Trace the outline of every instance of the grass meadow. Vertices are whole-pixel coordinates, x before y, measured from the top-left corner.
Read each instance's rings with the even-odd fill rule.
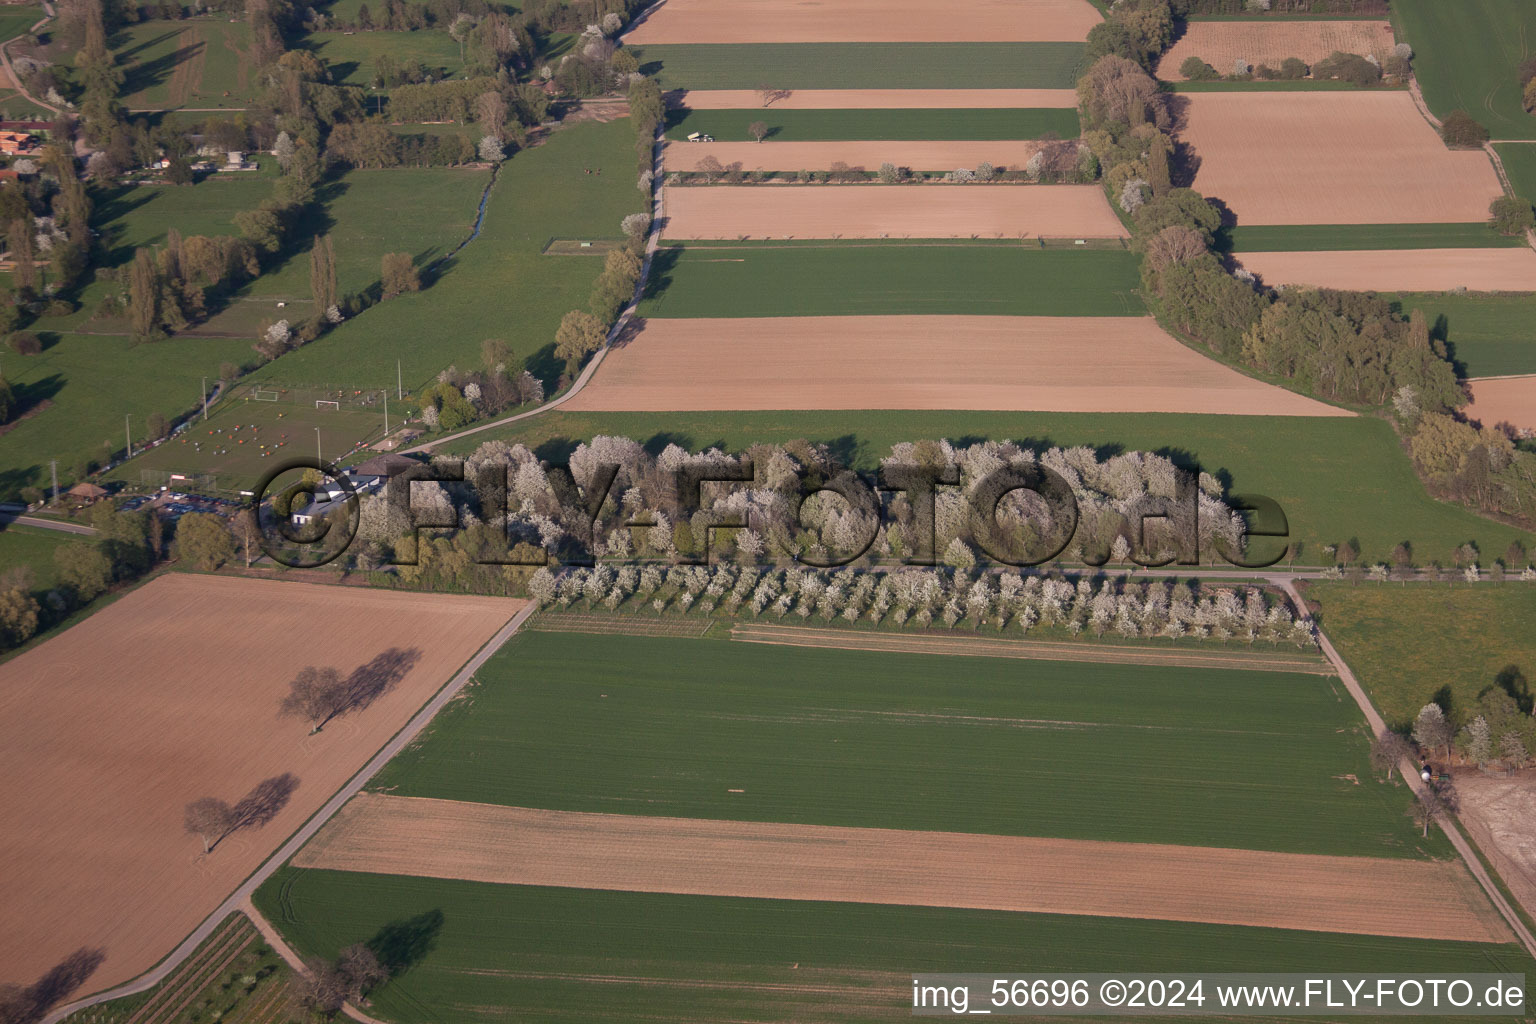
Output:
[[[766,141],[959,140],[995,140],[1036,139],[1051,133],[1062,138],[1076,138],[1081,128],[1076,109],[921,109],[893,110],[783,109],[693,110],[674,108],[668,112],[667,138],[681,141],[694,132],[710,134],[718,141],[753,141],[747,128],[759,120],[770,129]]]
[[[1461,720],[1483,690],[1495,684],[1496,677],[1510,665],[1517,666],[1527,679],[1536,680],[1536,586],[1517,582],[1404,586],[1334,582],[1309,584],[1307,596],[1322,603],[1321,625],[1365,685],[1389,725],[1398,726],[1411,722],[1422,706],[1441,694],[1453,718]],[[1491,562],[1498,552],[1484,555]]]
[[[663,246],[653,263],[641,315],[672,317],[745,317],[902,314],[985,314],[1022,316],[1141,315],[1146,311],[1139,294],[1139,256],[1123,249],[1044,250],[1019,244],[969,246],[964,244],[794,245],[715,246],[707,243]]]
[[[1404,816],[1406,791],[1372,781],[1358,715],[1329,676],[976,658],[958,671],[954,657],[742,644],[729,641],[533,632],[517,636],[480,671],[476,689],[433,721],[428,735],[385,767],[372,784],[393,794],[565,810],[1247,848],[1316,853],[1412,857],[1441,852],[1439,838],[1423,844]]]
[[[645,73],[656,76],[662,89],[755,89],[766,83],[778,89],[944,88],[1074,88],[1083,67],[1083,44],[1074,42],[944,43],[848,43],[666,44],[631,47]]]
[[[435,80],[457,75],[464,67],[460,47],[445,30],[424,30],[408,32],[384,31],[359,32],[350,34],[332,31],[313,32],[304,37],[304,47],[326,62],[336,84],[369,87],[373,84],[380,56],[387,56],[404,67],[422,66]]]
[[[0,566],[7,572],[18,569],[26,569],[31,575],[30,589],[37,592],[45,591],[54,587],[57,577],[53,554],[60,546],[86,538],[66,533],[12,523],[0,526]]]
[[[1536,8],[1524,0],[1460,0],[1452,5],[1436,0],[1394,0],[1391,17],[1398,36],[1415,48],[1414,71],[1430,109],[1442,120],[1455,109],[1464,109],[1489,128],[1493,139],[1536,139],[1536,118],[1524,112],[1517,69],[1536,37]]]
[[[1322,251],[1345,250],[1517,247],[1525,245],[1523,238],[1500,235],[1484,223],[1442,223],[1437,224],[1265,226],[1240,226],[1223,230],[1217,242],[1223,249],[1239,253],[1263,251]]]
[[[201,18],[178,21],[151,20],[124,26],[114,33],[110,43],[126,78],[119,99],[129,110],[180,108],[242,108],[254,85],[247,55],[251,31],[243,20]]]
[[[1437,558],[1450,564],[1455,547],[1474,539],[1482,550],[1502,552],[1516,537],[1536,547],[1536,535],[1480,517],[1460,506],[1435,500],[1425,491],[1390,424],[1374,418],[1285,418],[1171,414],[1143,414],[863,411],[859,412],[573,413],[555,412],[495,431],[488,431],[441,448],[464,453],[493,438],[526,443],[546,458],[561,462],[576,444],[598,434],[630,435],[658,450],[672,442],[698,450],[712,445],[738,451],[753,443],[803,438],[828,444],[848,465],[871,469],[895,442],[941,437],[964,443],[987,439],[1012,439],[1047,446],[1087,445],[1109,453],[1130,450],[1160,451],[1183,465],[1197,464],[1222,479],[1235,492],[1267,495],[1280,504],[1287,516],[1298,565],[1322,564],[1322,546],[1354,539],[1364,558],[1386,561],[1397,543],[1410,540],[1422,562]]]
[[[36,357],[5,352],[4,371],[31,415],[0,433],[0,497],[13,496],[20,487],[42,482],[50,459],[59,458],[61,478],[67,481],[81,458],[100,459],[103,443],[122,449],[128,415],[136,443],[147,437],[146,417],[156,412],[171,416],[193,409],[200,398],[203,374],[213,380],[224,361],[242,364],[256,360],[251,345],[264,324],[283,317],[295,321],[311,314],[307,235],[330,230],[335,245],[339,288],[345,294],[377,288],[383,253],[409,250],[422,266],[443,255],[470,232],[477,201],[489,175],[472,169],[434,168],[354,171],[320,187],[320,210],[279,264],[229,298],[195,333],[135,346],[123,319],[94,319],[92,313],[113,286],[102,280],[85,287],[79,311],[69,316],[43,319],[31,326],[48,346]],[[272,179],[263,174],[214,177],[191,187],[134,186],[98,191],[96,223],[109,254],[106,266],[119,266],[131,259],[134,247],[162,244],[171,226],[185,234],[236,234],[232,218],[239,211],[253,208],[270,195]],[[360,375],[343,366],[326,367],[335,377],[286,376],[287,361],[308,351],[304,349],[264,368],[265,376],[300,383],[357,383]],[[369,367],[366,385],[383,386],[394,382],[393,361]]]
[[[1463,377],[1477,377],[1536,373],[1536,294],[1513,295],[1432,293],[1403,293],[1388,297],[1405,311],[1422,310],[1430,322],[1434,335],[1445,341],[1450,355]]]
[[[392,980],[372,993],[371,1014],[404,1024],[468,1024],[486,1019],[714,1022],[889,1021],[910,1016],[912,972],[1067,972],[1091,969],[1151,972],[1206,971],[1344,971],[1401,973],[1501,971],[1536,974],[1536,965],[1515,945],[1446,942],[1158,921],[933,908],[576,890],[283,868],[255,893],[256,905],[304,955],[333,957],[345,945],[370,940],[401,966]]]
[[[423,291],[402,295],[368,311],[257,372],[258,379],[300,383],[339,382],[362,388],[393,384],[399,360],[407,390],[415,390],[451,364],[477,366],[482,339],[505,338],[518,358],[532,359],[532,369],[551,380],[558,372],[552,356],[555,330],[566,311],[587,308],[590,288],[603,269],[601,255],[543,256],[542,252],[551,238],[620,239],[622,218],[645,207],[646,199],[635,187],[633,130],[627,118],[608,123],[587,122],[555,132],[545,144],[519,153],[500,167],[480,236],[435,269]],[[372,211],[375,223],[394,218],[414,201],[404,194]],[[452,218],[457,238],[466,236],[476,207],[472,199],[457,208]]]
[[[44,15],[43,9],[39,6],[20,4],[0,7],[0,43],[26,34]]]

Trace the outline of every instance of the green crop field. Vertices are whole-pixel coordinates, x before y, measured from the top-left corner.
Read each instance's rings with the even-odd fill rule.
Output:
[[[1275,226],[1240,226],[1224,230],[1220,243],[1225,250],[1239,253],[1265,251],[1309,251],[1505,247],[1519,247],[1525,245],[1524,238],[1499,235],[1484,223],[1444,223],[1439,224]]]
[[[1371,778],[1357,712],[1331,678],[1292,674],[976,658],[957,671],[953,657],[740,644],[731,641],[587,635],[533,632],[517,636],[478,673],[478,687],[435,720],[427,737],[391,762],[372,783],[391,793],[563,810],[1216,846],[1349,855],[1413,856],[1442,852],[1438,838],[1425,846],[1403,816],[1407,790],[1343,777]]]
[[[128,109],[203,108],[243,108],[254,83],[247,53],[250,43],[250,30],[243,20],[200,18],[181,21],[147,21],[121,27],[111,38],[114,52],[127,77],[120,98]]]
[[[1473,377],[1536,373],[1536,295],[1511,295],[1428,293],[1404,293],[1389,297],[1406,312],[1417,308],[1425,313],[1436,336],[1446,341],[1451,357],[1464,377]]]
[[[919,245],[715,247],[690,244],[663,247],[653,262],[641,315],[671,317],[749,317],[875,314],[985,314],[1027,316],[1142,315],[1146,311],[1137,292],[1140,283],[1138,254],[1123,250],[1049,250],[1012,246]]]
[[[0,565],[5,572],[24,568],[31,573],[30,590],[42,592],[52,588],[57,580],[53,553],[62,545],[85,538],[64,532],[32,527],[14,523],[0,526]]]
[[[258,378],[300,382],[336,381],[378,387],[395,381],[396,360],[401,362],[407,389],[412,391],[450,365],[477,366],[482,339],[504,338],[518,357],[534,357],[533,370],[552,381],[559,368],[551,369],[554,336],[561,317],[570,310],[587,308],[590,288],[602,270],[602,259],[587,256],[540,256],[550,238],[620,239],[622,218],[645,207],[645,198],[636,190],[632,127],[627,118],[608,123],[583,123],[554,133],[544,145],[519,153],[502,165],[488,204],[482,233],[448,261],[429,288],[389,300],[258,372]],[[389,219],[410,201],[402,197],[397,204],[380,206],[375,216]],[[471,200],[452,221],[466,227],[475,210]]]
[[[837,110],[752,108],[733,110],[703,110],[673,109],[668,114],[667,137],[681,141],[694,132],[710,134],[718,141],[752,141],[748,126],[760,120],[770,129],[767,141],[929,140],[991,140],[1036,139],[1051,133],[1062,138],[1076,138],[1081,128],[1075,109],[981,109]]]
[[[1356,539],[1363,558],[1386,561],[1397,543],[1411,540],[1423,561],[1436,558],[1449,562],[1456,546],[1474,539],[1484,551],[1502,551],[1516,537],[1536,547],[1536,535],[1479,517],[1461,506],[1434,500],[1425,491],[1389,423],[1373,418],[1278,418],[1204,415],[873,411],[862,412],[570,413],[558,411],[495,431],[488,431],[445,447],[463,453],[492,438],[527,443],[547,458],[562,460],[575,444],[598,434],[627,435],[660,447],[672,441],[695,449],[716,445],[737,451],[753,443],[805,438],[826,443],[849,464],[870,468],[895,442],[942,437],[965,441],[1008,438],[1048,445],[1090,445],[1107,451],[1142,450],[1163,452],[1183,464],[1194,463],[1228,481],[1233,491],[1269,495],[1287,512],[1292,537],[1301,543],[1297,564],[1320,564],[1323,545]]]
[[[1321,625],[1371,693],[1373,701],[1391,726],[1409,723],[1423,705],[1445,692],[1447,710],[1457,720],[1509,665],[1517,666],[1527,679],[1536,681],[1536,585],[1518,582],[1430,585],[1313,583],[1307,593],[1322,604]],[[1484,557],[1490,562],[1503,552],[1488,551]]]
[[[464,67],[460,47],[445,30],[420,30],[411,32],[375,31],[348,34],[328,31],[311,33],[305,37],[305,47],[327,63],[337,84],[370,87],[374,82],[380,57],[387,56],[404,68],[423,67],[434,80],[457,75]]]
[[[1393,0],[1393,22],[1399,36],[1415,48],[1414,71],[1430,109],[1442,119],[1454,110],[1463,108],[1489,128],[1493,139],[1536,139],[1536,119],[1524,111],[1517,69],[1536,41],[1536,8],[1526,0],[1459,0],[1451,5],[1438,0]]]
[[[766,83],[780,89],[899,88],[1073,88],[1082,69],[1084,46],[1074,42],[952,43],[855,43],[657,44],[631,48],[645,73],[655,75],[663,89],[755,89]]]
[[[468,1024],[489,1018],[528,1021],[889,1021],[910,1017],[912,972],[1007,971],[1010,978],[1045,971],[1308,971],[1409,972],[1504,971],[1536,976],[1536,965],[1515,945],[1432,941],[1157,921],[932,908],[575,890],[283,868],[255,893],[256,905],[304,955],[332,957],[347,944],[371,941],[400,965],[393,980],[372,993],[371,1014],[405,1024]]]

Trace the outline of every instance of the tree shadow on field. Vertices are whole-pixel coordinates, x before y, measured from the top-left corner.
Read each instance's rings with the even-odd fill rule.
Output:
[[[284,773],[259,782],[249,794],[236,803],[232,809],[231,826],[224,836],[245,828],[259,828],[271,822],[287,805],[300,783],[299,778],[291,773]]]
[[[442,909],[434,909],[408,919],[391,922],[383,926],[366,944],[392,978],[402,973],[423,959],[435,946],[445,920]]]
[[[684,254],[685,246],[663,246],[656,251],[652,258],[650,270],[642,296],[643,300],[652,301],[659,299],[673,282],[672,274],[677,264]]]
[[[1522,714],[1531,715],[1536,702],[1531,691],[1526,677],[1517,664],[1511,664],[1504,667],[1495,677],[1495,685],[1506,692],[1515,702]]]
[[[31,1024],[42,1019],[52,1007],[64,1001],[77,991],[106,959],[105,950],[98,948],[82,947],[71,954],[29,986],[24,988],[13,984],[0,984],[0,1020],[7,1024]]]
[[[422,651],[418,648],[390,648],[353,671],[342,684],[342,692],[345,702],[343,706],[346,711],[365,709],[396,686],[420,659]]]

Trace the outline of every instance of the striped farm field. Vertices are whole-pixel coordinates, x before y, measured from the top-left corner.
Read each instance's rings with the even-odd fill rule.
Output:
[[[886,162],[913,171],[925,172],[972,168],[987,162],[1000,171],[1022,171],[1041,144],[1027,140],[882,140],[878,141],[774,141],[761,144],[752,142],[668,142],[663,159],[669,171],[701,171],[707,158],[714,158],[723,168],[735,165],[748,170],[762,169],[767,171],[828,170],[839,161],[859,170],[874,171]]]
[[[1075,88],[1040,89],[976,88],[956,88],[824,89],[774,90],[768,98],[758,89],[676,91],[668,96],[669,104],[695,111],[734,110],[753,108],[776,111],[793,110],[845,110],[992,109],[1028,110],[1039,109],[1076,110],[1078,100]]]
[[[896,238],[901,239],[1063,237],[1072,238],[1124,238],[1128,232],[1110,207],[1102,189],[1091,185],[731,185],[667,187],[663,196],[663,236],[670,239]]]
[[[663,90],[754,90],[768,82],[777,90],[960,89],[1073,89],[1083,66],[1084,48],[1082,42],[1040,42],[884,43],[838,42],[793,44],[764,42],[722,45],[696,44],[649,44],[632,48],[645,74],[655,76]]]
[[[550,810],[1056,838],[1413,859],[1449,850],[1434,832],[1426,843],[1405,816],[1407,790],[1371,782],[1367,745],[1353,703],[1338,700],[1338,681],[1315,674],[1162,665],[1043,661],[902,652],[854,651],[720,640],[533,632],[517,635],[485,665],[467,699],[444,710],[421,741],[388,764],[370,787],[387,794]]]
[[[1498,234],[1484,221],[1464,223],[1408,224],[1268,225],[1241,225],[1223,229],[1220,237],[1221,247],[1228,251],[1244,252],[1416,249],[1518,248],[1527,246],[1523,237]]]
[[[1183,921],[1492,943],[1512,941],[1512,933],[1461,862],[1352,857],[1078,840],[540,810],[472,802],[363,794],[350,801],[292,860],[293,866],[524,885],[850,903],[926,906]]]
[[[764,319],[650,319],[608,354],[592,380],[563,407],[573,411],[841,409],[967,409],[1102,412],[1198,412],[1347,418],[1351,413],[1243,375],[1176,342],[1149,317],[1019,317],[965,316],[908,316],[779,317]],[[708,366],[708,373],[678,373],[684,366]]]
[[[914,0],[838,0],[821,3],[806,3],[795,0],[665,0],[637,20],[622,37],[626,44],[681,43],[695,44],[861,42],[1081,41],[1102,18],[1088,0],[969,0],[940,7]]]
[[[1298,285],[1349,290],[1388,292],[1399,291],[1428,292],[1461,289],[1483,292],[1536,292],[1536,252],[1528,248],[1504,248],[1375,250],[1238,253],[1236,259],[1270,286]]]
[[[1031,109],[973,108],[801,109],[774,104],[767,108],[746,105],[723,109],[673,107],[668,115],[667,138],[677,142],[696,132],[710,135],[720,142],[753,142],[748,127],[761,120],[768,129],[767,142],[918,140],[1010,140],[1033,139],[1052,133],[1066,139],[1079,135],[1079,119],[1076,110],[1047,108]]]
[[[1384,20],[1257,20],[1186,21],[1184,33],[1162,57],[1157,69],[1158,78],[1182,81],[1180,67],[1190,56],[1205,61],[1223,75],[1231,73],[1238,59],[1255,68],[1264,63],[1277,70],[1285,59],[1295,57],[1311,65],[1325,58],[1335,51],[1380,57],[1390,52],[1395,42],[1390,23]]]
[[[476,1024],[489,1018],[526,1022],[593,1021],[635,1022],[802,1021],[873,1022],[911,1018],[911,972],[998,970],[1011,972],[1082,971],[1090,961],[1128,972],[1225,971],[1371,971],[1391,974],[1506,971],[1536,977],[1536,965],[1514,945],[1378,938],[1273,929],[1060,915],[563,889],[286,868],[259,890],[257,903],[306,955],[329,955],[351,943],[388,935],[418,938],[409,967],[372,995],[370,1014],[404,1024]]]
[[[1490,203],[1503,189],[1486,155],[1480,151],[1450,151],[1420,114],[1407,91],[1357,91],[1345,93],[1202,93],[1188,95],[1187,126],[1180,135],[1200,159],[1193,188],[1228,205],[1240,225],[1289,225],[1474,222],[1486,220]]]
[[[860,244],[849,242],[766,243],[734,245],[703,243],[669,244],[657,250],[640,313],[647,317],[765,317],[790,316],[978,314],[1018,316],[1143,316],[1138,255],[1125,249],[1042,249],[1024,242],[977,244],[962,242],[905,243],[873,241]]]

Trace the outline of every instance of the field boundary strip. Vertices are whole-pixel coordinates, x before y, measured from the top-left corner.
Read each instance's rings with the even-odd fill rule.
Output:
[[[688,638],[701,638],[708,632],[711,624],[710,620],[662,619],[653,620],[580,613],[546,613],[533,616],[526,627],[532,631]]]
[[[1454,861],[1406,860],[1074,839],[565,811],[364,793],[349,803],[293,860],[295,867],[523,885],[823,902],[926,906],[1193,922],[1465,941],[1508,942],[1512,934],[1463,865]]]
[[[1188,668],[1228,668],[1272,672],[1290,672],[1326,676],[1337,675],[1335,668],[1324,659],[1273,653],[1164,649],[1135,645],[1103,645],[1080,641],[1003,640],[978,637],[892,634],[740,622],[731,628],[730,640],[742,642],[869,651],[1120,664],[1154,665]]]

